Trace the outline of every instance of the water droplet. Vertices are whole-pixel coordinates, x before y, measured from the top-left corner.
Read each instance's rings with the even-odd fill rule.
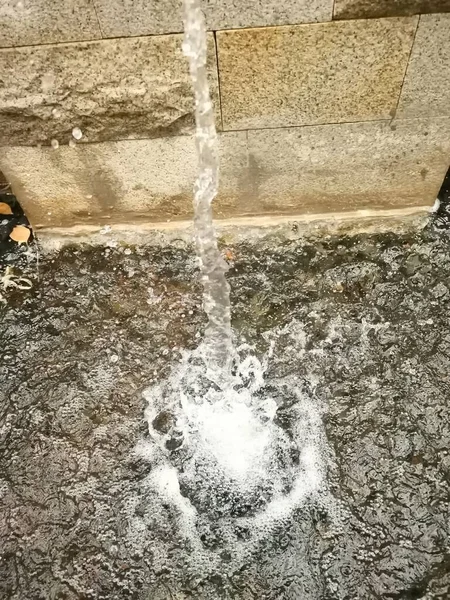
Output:
[[[55,148],[55,150],[59,148],[59,144],[58,140],[54,139],[51,140],[51,145],[54,150]]]
[[[81,139],[83,134],[82,133],[81,129],[77,127],[74,127],[72,131],[72,135],[76,140],[80,140]]]
[[[56,119],[61,117],[61,111],[56,107],[52,109],[52,117]]]

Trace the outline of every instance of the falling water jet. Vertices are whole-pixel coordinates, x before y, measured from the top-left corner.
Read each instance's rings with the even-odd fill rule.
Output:
[[[201,574],[220,565],[220,556],[204,547],[199,532],[216,527],[222,541],[239,563],[244,553],[253,548],[295,509],[319,492],[324,481],[323,438],[320,416],[314,402],[299,391],[296,379],[285,378],[266,388],[265,375],[267,364],[260,362],[249,346],[234,347],[230,319],[230,289],[225,276],[227,267],[219,251],[212,216],[212,203],[218,191],[218,151],[213,109],[209,93],[206,68],[207,50],[205,22],[197,0],[184,0],[185,39],[183,49],[189,60],[195,98],[196,132],[199,172],[194,191],[195,236],[204,292],[203,297],[208,323],[203,341],[195,350],[183,352],[181,361],[176,363],[167,378],[157,382],[143,393],[148,403],[145,413],[149,437],[139,443],[136,452],[143,458],[152,462],[153,468],[146,483],[162,502],[170,504],[178,515],[178,529],[194,548],[193,565],[202,564]],[[279,406],[285,400],[290,407],[291,424],[284,429],[276,419]],[[238,533],[242,525],[253,532],[245,544]]]
[[[204,291],[203,296],[204,309],[208,318],[208,322],[202,347],[202,353],[210,379],[222,386],[227,384],[231,378],[231,367],[233,359],[233,350],[230,311],[230,288],[225,276],[228,267],[219,250],[212,215],[212,203],[218,191],[219,164],[217,134],[215,126],[214,111],[210,96],[207,74],[207,39],[204,18],[198,0],[183,0],[185,35],[182,49],[188,58],[195,100],[196,138],[199,171],[194,190],[194,218],[195,238]]]

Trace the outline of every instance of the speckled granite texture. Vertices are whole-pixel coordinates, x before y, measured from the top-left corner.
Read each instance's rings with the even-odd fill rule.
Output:
[[[0,145],[34,145],[40,143],[49,145],[54,137],[60,144],[69,143],[73,127],[79,127],[83,134],[82,141],[98,141],[116,139],[156,137],[191,132],[194,124],[193,94],[186,60],[181,49],[182,35],[178,35],[120,39],[4,50],[0,52],[0,71],[3,84],[0,88]],[[217,72],[213,35],[209,36],[210,73],[209,77],[213,99],[217,100]]]
[[[92,0],[1,0],[0,5],[0,47],[22,46],[36,44],[97,39],[102,37]]]
[[[432,206],[450,158],[447,123],[450,116],[450,14],[412,14],[450,9],[450,0],[335,0],[284,0],[280,1],[202,0],[209,33],[209,78],[218,129],[229,134],[222,137],[221,193],[214,204],[217,218],[322,213],[368,209],[406,208]],[[109,222],[184,220],[190,216],[192,188],[195,172],[193,93],[185,57],[182,53],[181,0],[81,0],[76,4],[71,0],[5,0],[0,7],[0,46],[19,44],[19,48],[0,47],[0,166],[35,225],[103,224]],[[74,150],[72,134],[73,128],[81,128],[82,136]]]
[[[129,36],[168,34],[182,31],[181,0],[3,0],[0,4],[0,47],[6,47]],[[321,22],[326,22],[335,19],[355,19],[412,15],[420,13],[441,13],[450,11],[450,0],[335,0],[259,0],[255,1],[241,0],[202,0],[208,28],[214,30]]]
[[[397,113],[400,118],[410,118],[428,116],[450,116],[450,13],[440,15],[425,15],[421,17],[413,50],[407,72]]]
[[[394,124],[375,122],[318,126],[249,132],[249,151],[253,168],[253,178],[257,183],[258,202],[266,211],[292,213],[315,213],[318,207],[327,212],[367,209],[390,209],[433,204],[447,169],[450,155],[450,119],[440,119],[432,122],[422,121],[399,121]]]
[[[433,205],[446,170],[450,153],[450,117],[430,121],[400,121],[394,124],[374,122],[253,131],[226,132],[220,136],[221,162],[221,184],[218,197],[214,201],[214,213],[217,218],[230,218],[249,215],[264,216],[328,213],[366,209],[390,210]],[[162,222],[191,219],[192,213],[192,193],[197,163],[193,137],[178,136],[151,140],[132,140],[83,145],[74,149],[64,146],[59,149],[23,147],[0,148],[0,161],[14,188],[21,190],[21,203],[35,226],[64,226],[88,224],[136,223],[142,221]]]
[[[333,0],[281,0],[270,0],[246,2],[237,2],[233,0],[204,0],[203,4],[208,28],[214,30],[244,27],[277,25],[323,21],[330,21],[332,17]],[[95,0],[100,24],[105,37],[119,36],[157,34],[182,31],[181,0],[162,0],[150,3],[146,0]]]
[[[422,13],[438,13],[450,11],[450,0],[335,0],[334,9],[334,19],[354,19],[371,18],[412,15]]]
[[[304,26],[228,31],[217,34],[223,124],[225,129],[241,129],[385,119],[392,117],[396,108],[417,22],[416,17],[394,19],[344,22]]]
[[[197,170],[197,156],[193,137],[178,136],[148,140],[132,140],[85,145],[74,149],[65,146],[56,151],[50,148],[17,147],[0,149],[0,161],[15,189],[21,187],[21,201],[35,226],[67,226],[85,223],[103,223],[124,222],[135,223],[142,219],[161,222],[176,219],[190,219],[192,215],[192,192]],[[232,132],[221,136],[221,173],[222,183],[219,196],[215,201],[215,210],[229,215],[241,212],[248,204],[244,179],[247,175],[247,141],[245,132]],[[20,181],[20,186],[13,184]]]

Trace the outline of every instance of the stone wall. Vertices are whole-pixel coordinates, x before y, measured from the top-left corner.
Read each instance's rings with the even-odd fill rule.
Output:
[[[205,0],[205,14],[209,30],[209,75],[220,133],[221,167],[221,190],[215,205],[216,217],[291,215],[389,209],[421,208],[432,205],[450,162],[450,0]],[[0,6],[0,169],[4,172],[35,227],[190,219],[192,190],[196,167],[192,89],[181,47],[181,11],[178,0],[5,0]],[[71,131],[77,126],[83,137],[75,143]]]

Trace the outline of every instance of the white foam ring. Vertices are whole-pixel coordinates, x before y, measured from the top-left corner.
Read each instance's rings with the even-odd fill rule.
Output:
[[[233,557],[238,557],[247,552],[308,500],[323,490],[325,485],[325,438],[320,413],[316,403],[298,390],[295,379],[284,379],[271,394],[264,390],[264,373],[267,366],[261,364],[248,347],[237,349],[244,354],[233,382],[222,390],[206,381],[204,364],[200,359],[203,351],[201,347],[192,352],[185,353],[180,363],[174,367],[168,379],[147,389],[145,396],[148,403],[145,415],[148,424],[150,439],[139,444],[135,451],[152,462],[154,467],[146,482],[147,486],[165,502],[170,504],[178,515],[178,530],[191,544],[197,555],[206,553],[198,531],[200,522],[220,521],[222,541],[232,548]],[[290,395],[290,427],[282,428],[278,422],[280,397]],[[236,523],[247,526],[252,532],[251,539],[244,543],[233,534]]]

